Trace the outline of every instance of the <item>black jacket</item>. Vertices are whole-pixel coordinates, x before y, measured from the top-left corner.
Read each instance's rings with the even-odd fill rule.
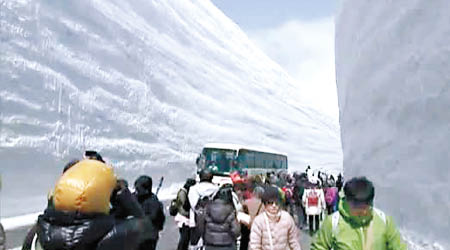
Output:
[[[163,205],[158,199],[156,195],[152,193],[148,194],[142,195],[135,194],[139,203],[140,203],[145,214],[146,220],[145,227],[145,231],[144,240],[155,240],[159,238],[159,231],[163,230],[163,228],[165,221],[165,216],[164,212]]]
[[[45,250],[116,250],[135,249],[139,243],[143,223],[142,219],[136,218],[120,221],[116,221],[114,217],[110,215],[98,214],[83,214],[75,212],[61,212],[50,208],[38,217],[37,226],[37,234],[40,243]]]
[[[236,213],[234,209],[233,204],[227,204],[224,200],[217,199],[208,204],[206,210],[205,223],[204,240],[206,245],[213,246],[227,246],[234,245],[238,236],[240,232],[240,226],[236,218]]]
[[[36,231],[40,243],[45,250],[131,250],[136,249],[138,245],[142,240],[146,223],[143,211],[128,189],[123,189],[116,192],[112,201],[116,212],[120,211],[120,216],[116,214],[107,215],[103,214],[84,214],[77,212],[69,212],[57,211],[52,207],[47,208],[43,214],[39,216],[36,226]],[[24,244],[25,249],[32,245],[27,240]]]
[[[145,214],[141,206],[134,195],[130,192],[128,188],[122,188],[124,189],[114,190],[111,196],[111,203],[112,207],[110,213],[110,214],[119,219],[124,219],[129,216],[140,217],[144,217]]]
[[[0,250],[4,250],[6,249],[5,238],[5,232],[3,227],[1,223],[0,224]]]

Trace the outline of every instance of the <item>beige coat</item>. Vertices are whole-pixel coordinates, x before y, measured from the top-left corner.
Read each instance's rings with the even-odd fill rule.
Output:
[[[253,198],[248,199],[243,202],[245,208],[244,211],[246,210],[251,219],[251,221],[250,225],[256,217],[258,215],[264,212],[264,206],[260,198],[253,197]]]
[[[272,235],[273,249],[271,249],[270,244],[269,235],[265,220],[265,213],[262,213],[256,217],[252,224],[250,238],[249,249],[252,250],[301,250],[301,248],[298,237],[298,230],[291,216],[285,211],[281,211],[281,215],[273,220],[269,219],[270,230]]]

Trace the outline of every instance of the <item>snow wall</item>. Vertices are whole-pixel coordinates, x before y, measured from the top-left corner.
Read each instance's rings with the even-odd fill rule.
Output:
[[[424,248],[450,249],[450,241],[448,236],[450,231],[450,195],[448,194],[450,151],[450,2],[446,0],[425,1],[421,0],[370,1],[344,0],[337,18],[336,29],[336,63],[341,132],[344,158],[344,170],[346,177],[365,175],[375,182],[376,190],[376,205],[392,215],[405,233],[405,237],[417,243]]]
[[[335,173],[342,170],[342,155],[338,124],[319,112],[301,97],[309,93],[299,93],[293,79],[280,67],[259,50],[238,27],[208,0],[140,0],[134,1],[110,0],[52,1],[48,0],[0,0],[0,157],[2,161],[0,169],[4,181],[1,203],[3,217],[39,211],[45,207],[47,191],[53,186],[65,163],[73,158],[79,158],[85,149],[96,149],[132,184],[139,174],[152,175],[156,187],[159,177],[166,176],[162,192],[175,192],[183,181],[195,172],[194,160],[206,142],[225,142],[267,147],[288,153],[290,170],[304,170],[307,165],[328,170]]]

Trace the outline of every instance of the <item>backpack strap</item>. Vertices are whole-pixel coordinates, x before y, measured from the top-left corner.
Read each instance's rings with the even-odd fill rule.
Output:
[[[386,216],[384,212],[374,207],[373,210],[382,220],[385,223],[383,224],[387,224],[387,221]]]
[[[36,232],[35,234],[32,241],[31,246],[31,250],[35,250],[37,249],[38,237]]]
[[[260,214],[259,213],[261,209],[263,203],[261,202],[256,213],[256,216]]]
[[[272,234],[271,233],[269,221],[267,216],[266,212],[264,212],[264,216],[265,222],[268,232],[269,238],[270,250],[274,250],[273,242],[272,238]]]

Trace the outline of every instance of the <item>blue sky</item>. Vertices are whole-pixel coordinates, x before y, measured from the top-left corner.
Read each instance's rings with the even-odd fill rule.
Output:
[[[325,17],[333,16],[338,0],[254,0],[212,0],[212,2],[243,29],[248,30],[272,27],[280,25],[289,20],[310,20],[319,19]]]
[[[231,19],[238,24],[254,43],[259,47],[272,59],[283,67],[297,82],[298,90],[304,93],[309,97],[309,101],[317,108],[338,121],[338,108],[335,78],[334,39],[334,17],[339,0],[216,0],[211,1]]]

